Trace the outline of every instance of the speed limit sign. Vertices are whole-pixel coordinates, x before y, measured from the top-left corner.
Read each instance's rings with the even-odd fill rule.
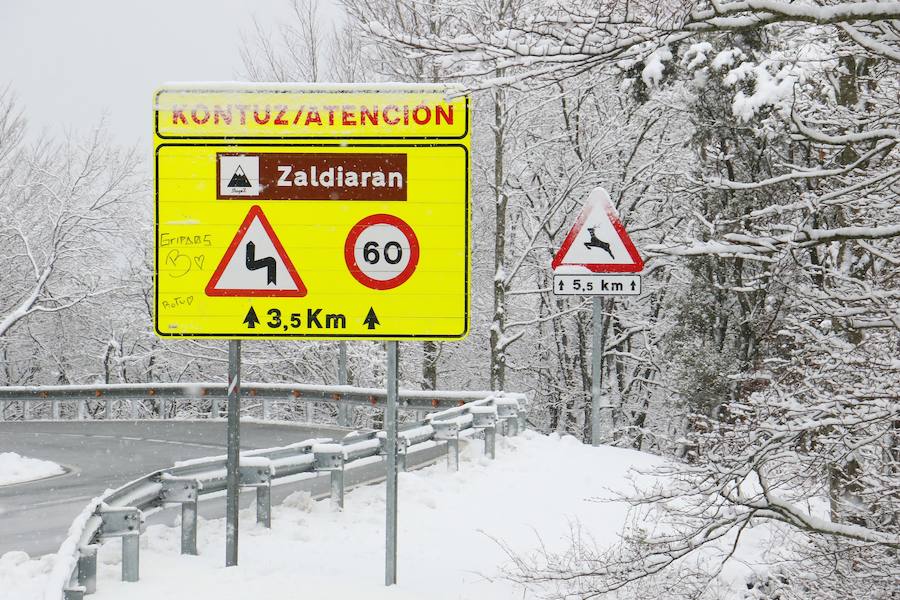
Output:
[[[411,227],[401,219],[395,216],[386,214],[375,214],[362,219],[351,229],[345,243],[345,261],[350,272],[357,281],[370,288],[380,290],[392,289],[406,282],[414,273],[419,260],[419,245],[417,237]]]

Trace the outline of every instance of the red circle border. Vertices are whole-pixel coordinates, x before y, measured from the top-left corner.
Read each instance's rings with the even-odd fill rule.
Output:
[[[387,290],[395,288],[406,282],[413,274],[417,266],[420,252],[418,240],[413,230],[406,222],[395,216],[381,213],[368,216],[356,223],[351,229],[345,242],[344,254],[347,267],[355,279],[367,287],[379,290]],[[366,275],[357,264],[354,251],[356,242],[363,231],[371,225],[385,224],[393,226],[400,230],[407,238],[410,244],[410,250],[411,254],[409,262],[402,272],[389,280],[377,280]]]

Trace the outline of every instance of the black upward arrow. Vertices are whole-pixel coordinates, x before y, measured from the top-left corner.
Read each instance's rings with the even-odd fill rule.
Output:
[[[251,271],[266,268],[267,270],[267,284],[276,284],[276,275],[277,265],[274,257],[268,257],[256,260],[255,257],[255,245],[252,241],[246,244],[246,268]]]
[[[251,306],[243,322],[243,323],[247,325],[249,329],[252,329],[260,322],[257,316],[253,307]]]
[[[376,314],[373,307],[370,307],[367,315],[363,323],[365,325],[371,330],[375,329],[375,326],[380,324]]]

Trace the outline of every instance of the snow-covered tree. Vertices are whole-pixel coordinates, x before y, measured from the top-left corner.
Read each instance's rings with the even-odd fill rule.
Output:
[[[776,0],[670,3],[628,2],[532,4],[499,27],[487,29],[473,19],[479,2],[448,2],[445,11],[456,16],[441,35],[405,36],[386,23],[370,23],[372,32],[442,60],[478,87],[508,86],[533,90],[572,81],[588,72],[616,73],[639,94],[662,98],[683,110],[695,136],[689,143],[698,160],[670,191],[684,219],[663,241],[641,247],[673,267],[675,321],[664,346],[675,375],[673,390],[686,401],[685,453],[690,462],[671,468],[672,488],[640,499],[666,508],[675,533],[635,536],[617,555],[565,563],[563,574],[534,568],[525,577],[569,578],[592,577],[588,592],[609,591],[663,570],[680,568],[682,558],[707,545],[739,537],[746,528],[768,520],[788,528],[780,572],[795,597],[890,597],[897,577],[898,516],[896,510],[900,327],[900,206],[898,199],[897,116],[900,2],[783,2]],[[707,351],[697,346],[709,335]],[[702,593],[702,577],[692,591]]]
[[[29,318],[68,310],[86,300],[108,292],[113,284],[107,274],[115,270],[118,254],[114,249],[130,229],[121,225],[127,218],[127,205],[141,187],[135,175],[136,158],[133,152],[118,150],[111,146],[100,126],[84,139],[67,138],[60,142],[42,140],[29,144],[24,141],[24,120],[20,117],[10,91],[0,97],[0,254],[0,271],[4,279],[0,293],[0,338],[10,335]]]

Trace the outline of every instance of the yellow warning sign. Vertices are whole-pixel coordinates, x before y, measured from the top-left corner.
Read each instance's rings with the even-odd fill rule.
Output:
[[[446,88],[339,89],[328,87],[244,87],[205,89],[165,88],[155,95],[156,244],[155,323],[157,334],[168,337],[384,339],[462,339],[468,332],[470,263],[469,108],[467,97],[450,97]]]

